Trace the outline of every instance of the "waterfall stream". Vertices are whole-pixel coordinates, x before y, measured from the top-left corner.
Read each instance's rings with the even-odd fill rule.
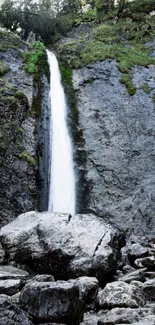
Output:
[[[66,118],[67,118],[67,108],[66,104],[64,91],[61,82],[61,77],[57,60],[54,54],[47,49],[48,61],[50,68],[50,102],[51,110],[50,133],[50,177],[49,200],[48,209],[49,211],[75,214],[75,182],[73,166],[72,151],[71,141],[69,135]]]

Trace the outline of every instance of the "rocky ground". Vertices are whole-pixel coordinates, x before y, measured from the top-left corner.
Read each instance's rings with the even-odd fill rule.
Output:
[[[112,325],[116,324],[155,325],[155,296],[154,292],[155,284],[155,248],[153,243],[145,246],[132,242],[125,244],[125,239],[122,232],[105,223],[102,219],[92,215],[77,215],[73,217],[67,214],[29,212],[19,216],[16,220],[1,228],[0,235],[1,246],[0,251],[0,321],[1,325],[59,324],[76,325]]]

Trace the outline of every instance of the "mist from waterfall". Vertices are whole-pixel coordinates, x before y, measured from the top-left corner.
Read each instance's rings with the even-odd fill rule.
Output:
[[[72,150],[71,141],[68,130],[67,125],[67,109],[64,91],[61,82],[61,77],[57,60],[54,54],[47,50],[48,60],[49,65],[50,69],[50,105],[51,109],[50,132],[50,179],[49,198],[48,211],[67,213],[74,215],[75,213],[75,180],[73,167]]]

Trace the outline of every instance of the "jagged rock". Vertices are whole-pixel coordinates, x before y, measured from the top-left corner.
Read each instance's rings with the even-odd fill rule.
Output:
[[[20,301],[21,306],[38,322],[59,322],[66,323],[70,325],[76,325],[80,323],[83,319],[84,309],[84,305],[83,301],[79,297],[79,285],[75,283],[75,280],[71,280],[67,282],[63,281],[51,282],[34,282],[26,285],[21,292]]]
[[[132,325],[149,325],[147,324],[151,325],[155,325],[155,316],[149,316],[151,317],[144,318],[144,319],[137,322],[132,323]],[[98,325],[102,325],[102,323],[98,323]],[[127,325],[123,323],[123,324],[120,325]],[[120,324],[115,324],[118,325]]]
[[[101,320],[99,319],[105,316],[105,312],[103,311],[101,311],[97,313],[88,312],[84,314],[84,319],[82,323],[79,324],[81,325],[97,325],[99,320]]]
[[[0,263],[1,265],[4,261],[5,257],[5,253],[4,248],[3,250],[1,243],[0,246]]]
[[[54,282],[55,280],[53,276],[52,275],[44,274],[39,275],[41,274],[39,274],[27,281],[27,283],[36,282],[34,281],[41,282]]]
[[[0,51],[0,60],[10,69],[5,76],[5,82],[2,87],[3,93],[0,104],[0,129],[1,133],[0,144],[1,157],[0,166],[0,208],[1,212],[0,217],[0,226],[2,226],[13,220],[21,213],[35,209],[38,204],[38,191],[36,179],[36,171],[37,167],[27,161],[26,157],[31,158],[31,152],[33,152],[33,157],[36,157],[37,153],[36,140],[36,123],[34,113],[30,114],[33,96],[33,75],[26,73],[25,69],[20,69],[23,65],[23,59],[21,53],[24,50],[28,49],[27,45],[17,36],[4,31],[0,36],[0,41],[5,47],[5,42],[10,44],[10,48],[5,51]],[[25,145],[29,140],[32,135],[31,145],[25,147]],[[17,44],[13,49],[11,45],[15,41]],[[24,125],[28,127],[27,132],[25,132]],[[24,160],[24,153],[28,154],[27,155]]]
[[[135,265],[136,266],[140,268],[147,267],[149,269],[155,266],[155,256],[149,256],[147,257],[136,259],[134,263]]]
[[[26,271],[18,268],[11,265],[2,265],[4,266],[0,266],[0,280],[11,279],[27,279],[29,277],[29,273]]]
[[[29,315],[25,312],[13,304],[8,300],[1,302],[1,298],[0,300],[0,324],[3,325],[32,325],[32,323],[29,319]]]
[[[142,288],[143,287],[141,283],[136,281],[134,281],[130,284],[120,281],[115,281],[117,282],[108,283],[103,290],[100,291],[98,295],[98,302],[100,307],[102,308],[106,308],[123,307],[137,308],[144,305],[145,301]]]
[[[149,280],[154,279],[155,277],[155,272],[151,272],[150,270],[150,272],[149,271],[145,272],[145,274],[146,281]]]
[[[103,220],[92,215],[76,215],[71,218],[68,214],[50,213],[46,212],[44,213],[30,212],[19,216],[16,220],[1,229],[0,234],[0,239],[6,250],[10,261],[13,260],[18,263],[28,265],[35,273],[52,273],[56,279],[66,279],[85,275],[96,276],[100,281],[105,280],[105,275],[115,271],[120,255],[120,247],[124,243],[122,235],[118,230],[114,230],[111,226],[103,222]]]
[[[133,271],[129,273],[119,277],[119,281],[121,281],[125,282],[130,283],[130,282],[136,280],[134,281],[139,281],[144,282],[145,280],[145,274],[146,268],[144,268],[142,269]]]
[[[90,304],[94,301],[97,296],[99,287],[99,284],[97,279],[93,277],[88,277],[84,276],[76,279],[77,283],[79,284],[81,300],[82,298],[85,303],[86,304]]]
[[[9,300],[10,298],[8,295],[4,294],[0,294],[0,305],[4,303],[4,302]]]
[[[10,301],[14,304],[19,305],[20,293],[21,292],[19,292],[15,294],[10,297]]]
[[[128,253],[129,257],[132,263],[135,259],[145,257],[149,254],[148,248],[146,248],[141,245],[137,243],[136,243],[132,245],[131,245],[129,250]]]
[[[0,280],[0,294],[5,294],[9,296],[13,295],[20,291],[24,284],[23,283],[21,280],[7,279],[9,280]]]
[[[134,309],[128,308],[115,308],[107,312],[105,316],[100,317],[98,324],[103,325],[111,324],[110,325],[126,323],[127,324],[131,324],[137,321],[142,320],[147,316],[153,315],[153,310],[152,312],[151,308],[138,308]]]
[[[79,162],[79,173],[84,170],[84,179],[79,209],[83,211],[93,211],[105,220],[113,222],[119,226],[140,238],[144,236],[149,239],[154,237],[155,221],[154,215],[155,207],[155,179],[154,174],[155,166],[155,162],[152,158],[152,153],[154,153],[154,127],[155,123],[154,106],[151,94],[147,94],[140,88],[146,82],[152,90],[155,70],[155,66],[143,67],[135,67],[132,72],[133,74],[133,82],[138,92],[133,96],[129,95],[124,85],[121,85],[119,81],[121,75],[117,67],[117,62],[113,60],[106,60],[102,62],[91,63],[86,67],[79,69],[73,71],[73,85],[76,95],[79,120],[78,128],[81,130],[83,138],[83,145],[79,146],[79,150],[83,150],[84,164]]]
[[[135,267],[134,269],[131,265],[127,265],[123,266],[123,270],[122,268],[123,274],[127,274],[135,271]]]
[[[154,302],[155,298],[155,279],[151,280],[149,280],[144,283],[144,287],[143,288],[145,296],[147,300],[152,301]]]

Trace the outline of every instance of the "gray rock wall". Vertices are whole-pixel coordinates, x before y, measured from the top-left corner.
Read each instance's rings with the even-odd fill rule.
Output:
[[[152,66],[148,68],[140,67],[135,68],[133,81],[138,90],[132,98],[127,92],[125,86],[121,85],[119,81],[120,75],[115,61],[107,61],[94,63],[84,68],[73,71],[73,84],[77,98],[77,103],[79,114],[79,127],[83,133],[86,162],[86,177],[88,202],[87,206],[81,206],[81,211],[86,208],[88,212],[92,212],[97,214],[106,220],[115,223],[126,231],[141,236],[144,234],[150,238],[155,225],[154,217],[155,205],[155,104],[152,99],[154,84],[155,66]],[[141,87],[144,83],[148,83],[150,89],[150,93],[146,93]]]
[[[23,52],[28,50],[27,46],[17,37],[12,34],[5,33],[0,36],[4,38],[4,45],[7,45],[9,41],[8,49],[0,52],[0,61],[10,70],[2,76],[0,80],[0,99],[1,97],[0,106],[0,227],[15,219],[20,213],[32,210],[43,210],[47,205],[46,201],[48,188],[45,174],[48,175],[47,167],[45,165],[45,155],[48,159],[47,150],[48,138],[46,143],[47,124],[46,121],[48,97],[48,82],[46,78],[42,78],[42,86],[41,91],[39,88],[38,113],[42,104],[42,113],[37,117],[34,106],[34,98],[37,94],[37,83],[34,78],[33,74],[26,73],[23,58]],[[11,44],[17,42],[13,49]]]

